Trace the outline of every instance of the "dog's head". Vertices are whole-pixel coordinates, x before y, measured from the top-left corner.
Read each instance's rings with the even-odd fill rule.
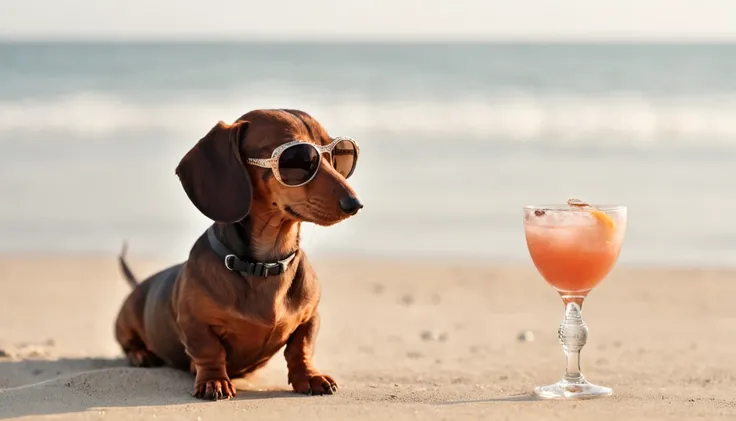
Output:
[[[250,213],[280,213],[283,218],[298,221],[312,222],[324,226],[332,225],[354,215],[363,206],[344,176],[333,167],[333,161],[327,153],[323,154],[314,177],[308,183],[295,187],[287,186],[278,180],[273,170],[248,163],[248,158],[269,159],[277,148],[295,140],[321,146],[330,144],[333,140],[316,120],[304,112],[293,110],[256,110],[246,114],[231,126],[219,121],[183,158],[177,167],[176,172],[188,197],[199,211],[214,221],[228,223],[240,221]]]

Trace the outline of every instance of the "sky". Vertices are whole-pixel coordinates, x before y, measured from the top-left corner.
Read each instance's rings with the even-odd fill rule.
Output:
[[[736,41],[736,0],[384,0],[99,0],[0,0],[0,39],[228,39],[246,41],[250,39],[319,40],[454,40],[521,40]]]

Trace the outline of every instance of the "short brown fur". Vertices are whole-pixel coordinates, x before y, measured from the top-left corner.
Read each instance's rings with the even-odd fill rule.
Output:
[[[135,287],[124,303],[116,321],[116,337],[131,365],[143,367],[167,365],[190,371],[196,375],[193,396],[205,399],[231,398],[237,393],[230,380],[259,369],[283,346],[288,370],[288,381],[296,392],[311,394],[331,394],[337,390],[336,380],[317,371],[312,361],[316,336],[319,328],[320,287],[315,273],[298,241],[301,222],[312,222],[326,227],[350,217],[339,205],[340,198],[355,197],[355,193],[344,178],[324,158],[315,179],[301,187],[285,187],[276,180],[270,170],[243,164],[247,158],[268,158],[276,147],[295,138],[323,145],[332,141],[324,128],[308,114],[294,110],[256,110],[246,114],[230,125],[220,122],[182,158],[177,171],[185,191],[196,207],[214,221],[218,239],[242,257],[253,261],[272,262],[282,259],[296,251],[296,256],[284,274],[264,278],[252,277],[229,271],[211,249],[205,234],[196,241],[186,261],[159,272],[138,284],[121,254],[120,263],[125,276]]]

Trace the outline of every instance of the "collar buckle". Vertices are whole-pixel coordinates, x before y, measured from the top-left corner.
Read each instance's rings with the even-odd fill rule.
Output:
[[[224,265],[228,270],[250,276],[254,276],[264,278],[274,275],[280,275],[287,271],[290,264],[294,259],[298,250],[293,253],[285,259],[275,262],[248,262],[242,260],[234,254],[216,237],[213,224],[207,231],[208,238],[212,250],[223,259]],[[277,273],[270,273],[272,268],[279,268]]]
[[[224,260],[224,264],[227,269],[231,271],[234,271],[234,265],[236,258],[237,257],[233,254],[229,254],[225,256]]]

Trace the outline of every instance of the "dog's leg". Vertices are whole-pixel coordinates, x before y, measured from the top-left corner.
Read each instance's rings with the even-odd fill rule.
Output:
[[[319,317],[316,312],[315,315],[307,322],[299,326],[289,338],[284,353],[287,364],[288,372],[288,379],[295,392],[299,393],[316,395],[329,394],[334,394],[337,390],[337,383],[329,376],[320,374],[314,367],[312,363],[312,359],[316,337],[319,327]]]
[[[226,363],[226,352],[219,339],[208,325],[191,317],[180,317],[178,321],[183,337],[183,341],[187,352],[191,358],[194,371],[196,372],[195,385],[192,395],[197,398],[211,400],[228,399],[236,396],[236,390],[227,374]]]
[[[117,318],[115,326],[115,336],[124,353],[129,364],[134,367],[155,367],[164,365],[164,361],[147,348],[143,335],[142,327],[142,323],[138,316],[137,307],[139,307],[135,296],[131,296],[124,304]]]
[[[130,339],[118,339],[121,344],[122,349],[130,366],[135,367],[140,367],[144,368],[149,367],[158,367],[164,365],[164,361],[162,360],[155,354],[146,348],[142,340],[133,334],[124,336]]]

